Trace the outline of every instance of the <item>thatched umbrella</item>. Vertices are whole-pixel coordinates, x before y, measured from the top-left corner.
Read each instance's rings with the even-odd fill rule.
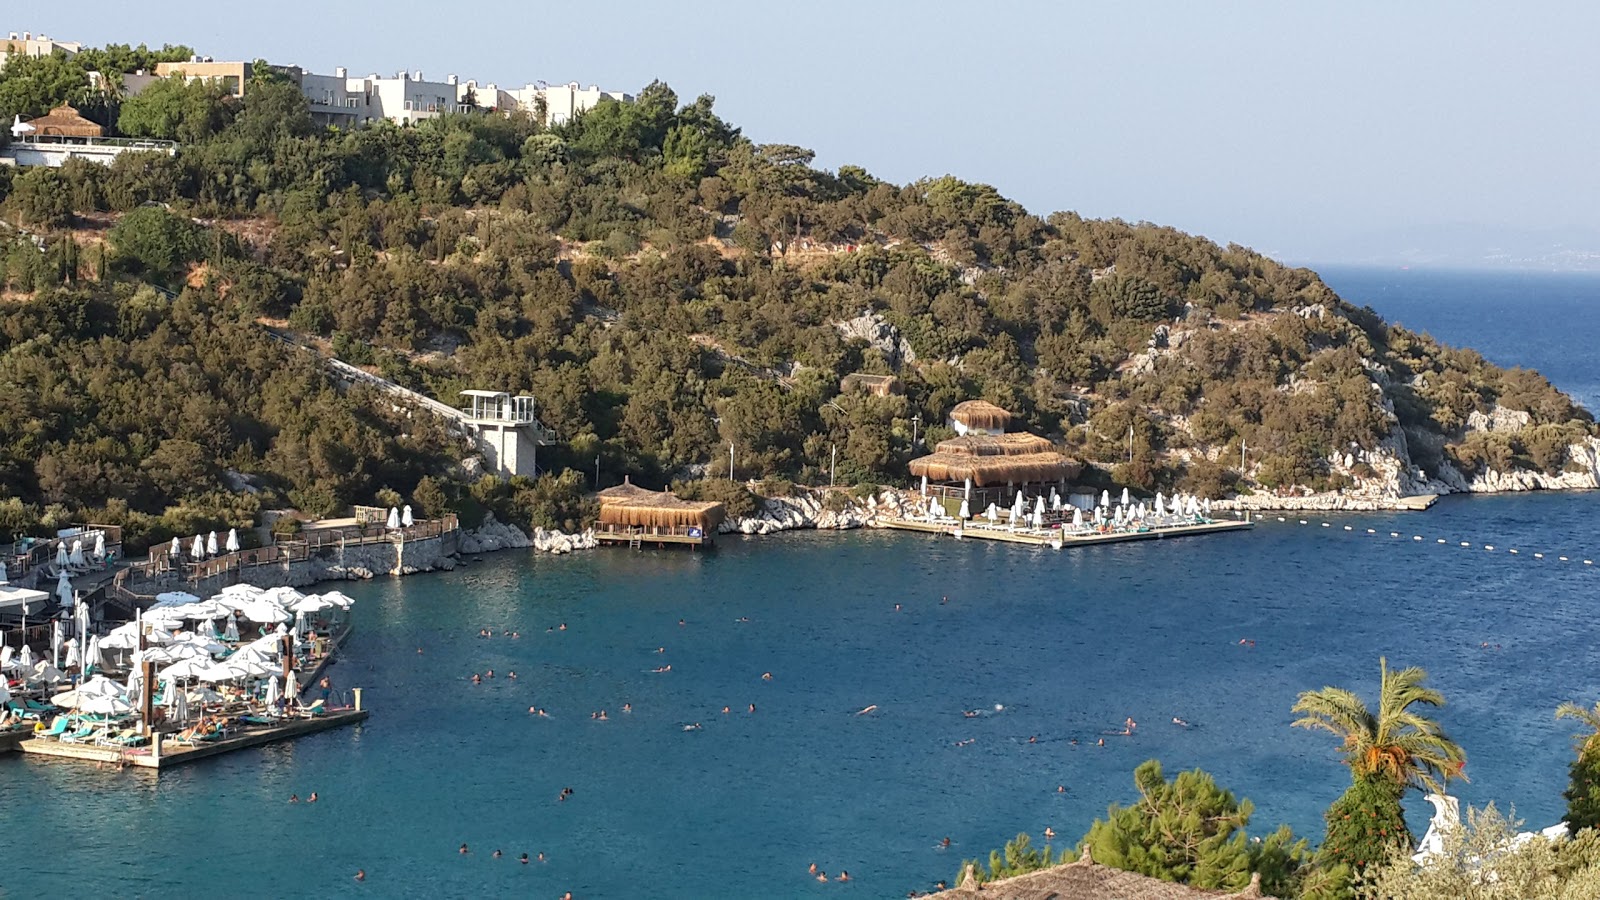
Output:
[[[991,431],[1004,431],[1009,425],[1013,417],[1010,412],[994,404],[981,400],[971,400],[960,403],[953,407],[949,415],[951,420],[966,429],[979,429]]]

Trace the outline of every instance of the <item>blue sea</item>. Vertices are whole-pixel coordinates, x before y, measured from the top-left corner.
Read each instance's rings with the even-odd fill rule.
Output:
[[[638,898],[900,896],[955,876],[962,857],[983,857],[1021,830],[1074,842],[1109,804],[1132,799],[1132,769],[1153,757],[1173,771],[1200,766],[1256,805],[1254,832],[1285,824],[1319,841],[1322,811],[1348,783],[1332,737],[1289,727],[1297,693],[1334,683],[1373,698],[1380,655],[1396,666],[1421,665],[1449,701],[1439,718],[1469,752],[1464,801],[1505,805],[1538,828],[1559,820],[1573,728],[1552,718],[1559,702],[1600,700],[1595,601],[1600,584],[1600,495],[1550,494],[1447,499],[1426,513],[1270,518],[1250,533],[1059,551],[889,533],[799,533],[757,539],[725,538],[712,553],[612,550],[555,558],[508,551],[450,573],[354,584],[357,630],[332,673],[336,688],[364,687],[369,723],[152,775],[0,755],[0,828],[16,852],[0,872],[8,896],[341,896]],[[1534,366],[1586,400],[1597,396],[1600,280],[1333,270],[1329,280],[1350,299],[1453,343],[1475,344],[1493,361]],[[853,881],[818,885],[806,872],[811,862]],[[1425,807],[1411,805],[1412,828],[1425,828]]]

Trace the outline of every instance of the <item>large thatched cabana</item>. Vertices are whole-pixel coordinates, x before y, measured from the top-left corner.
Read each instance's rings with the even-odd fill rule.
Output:
[[[652,491],[632,484],[630,479],[622,484],[600,491],[598,495],[600,506],[598,535],[603,539],[624,540],[637,544],[644,541],[701,543],[709,541],[714,530],[725,519],[725,509],[720,502],[684,500],[668,491]]]
[[[947,425],[959,435],[978,434],[1004,434],[1014,418],[1010,412],[992,403],[982,400],[970,400],[958,404],[952,408],[947,418]]]
[[[856,391],[863,392],[882,397],[901,394],[904,389],[899,379],[891,375],[877,375],[854,373],[843,377],[840,386],[842,394]]]
[[[950,514],[958,512],[961,501],[967,500],[970,514],[976,515],[992,503],[1008,509],[1018,492],[1037,496],[1055,488],[1063,488],[1082,471],[1082,465],[1060,453],[1049,439],[1028,433],[988,433],[981,428],[1010,422],[1011,413],[981,400],[959,404],[950,414],[950,421],[964,421],[967,429],[961,436],[937,443],[932,454],[912,460],[908,466],[912,476],[921,479],[921,493],[938,498]]]
[[[75,137],[102,137],[105,129],[97,123],[82,116],[75,107],[64,104],[53,109],[47,114],[28,121],[27,124],[33,127],[35,136]]]

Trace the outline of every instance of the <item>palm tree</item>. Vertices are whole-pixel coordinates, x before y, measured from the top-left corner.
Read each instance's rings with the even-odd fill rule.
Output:
[[[1579,720],[1587,733],[1574,736],[1580,740],[1579,747],[1580,759],[1600,749],[1600,702],[1591,709],[1583,707],[1573,702],[1564,702],[1556,710],[1555,715],[1557,719],[1570,718]]]
[[[1569,767],[1569,785],[1563,796],[1568,802],[1566,820],[1572,831],[1600,826],[1600,703],[1590,710],[1569,701],[1556,708],[1556,719],[1572,718],[1582,722],[1585,733],[1578,734],[1578,754]]]
[[[1441,707],[1445,701],[1440,693],[1423,685],[1427,672],[1416,666],[1397,671],[1388,670],[1386,658],[1380,658],[1380,685],[1376,715],[1351,691],[1331,686],[1301,693],[1292,711],[1303,715],[1292,724],[1296,727],[1326,730],[1342,740],[1342,748],[1354,778],[1376,778],[1401,788],[1419,787],[1438,792],[1450,778],[1464,778],[1465,752],[1447,736],[1439,724],[1419,711],[1417,707]]]

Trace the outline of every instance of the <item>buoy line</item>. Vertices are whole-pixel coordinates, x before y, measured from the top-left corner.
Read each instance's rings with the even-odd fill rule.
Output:
[[[1460,547],[1471,549],[1476,545],[1471,541],[1462,540],[1458,542]],[[1496,545],[1484,542],[1482,549],[1488,552],[1496,552]],[[1561,562],[1573,562],[1575,558],[1564,555],[1559,555],[1554,558]],[[1511,555],[1522,555],[1518,548],[1505,548],[1505,552]],[[1451,541],[1445,538],[1434,538],[1437,545],[1449,545]],[[1421,534],[1411,536],[1412,542],[1423,542],[1427,539]],[[1534,552],[1530,555],[1535,559],[1542,560],[1546,558],[1544,552]],[[1583,566],[1593,566],[1595,561],[1589,557],[1581,560]],[[1366,534],[1375,536],[1379,533],[1376,528],[1364,528]],[[1346,532],[1355,532],[1357,527],[1350,525],[1343,525],[1342,530]],[[1401,538],[1403,533],[1391,531],[1387,534],[1392,538]],[[1317,523],[1324,528],[1331,528],[1333,523],[1324,521]],[[1299,518],[1298,525],[1305,526],[1311,524],[1309,520]],[[1287,522],[1286,517],[1276,516],[1278,522]]]

